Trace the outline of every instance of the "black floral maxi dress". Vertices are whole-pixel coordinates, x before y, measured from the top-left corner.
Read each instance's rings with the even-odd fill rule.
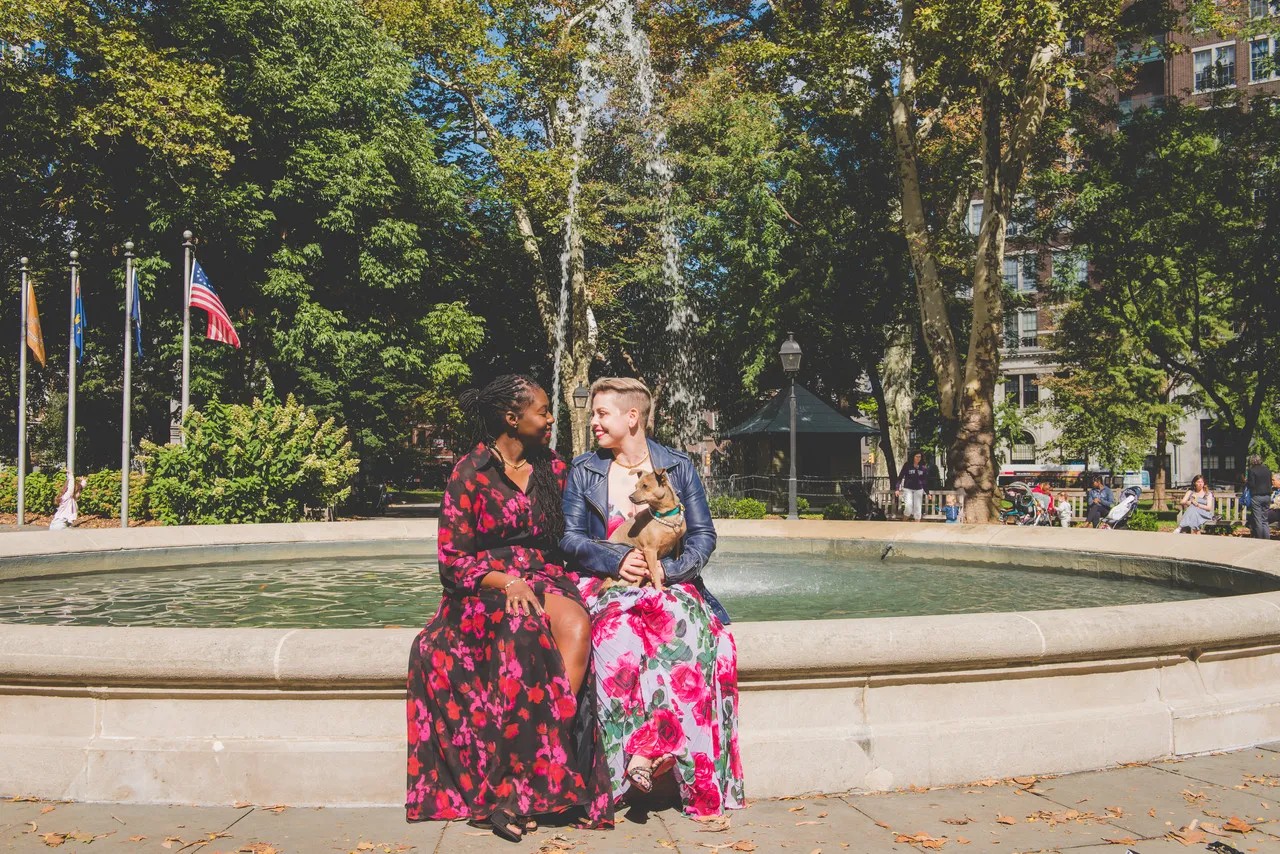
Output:
[[[545,615],[508,615],[504,591],[480,586],[487,572],[496,571],[524,578],[540,599],[557,594],[581,603],[573,575],[548,559],[551,546],[542,509],[510,481],[493,453],[482,444],[456,465],[443,497],[438,537],[439,569],[444,591],[438,612],[414,641],[409,658],[407,693],[408,754],[406,812],[408,821],[486,818],[499,809],[519,816],[552,813],[582,806],[593,824],[608,825],[612,818],[608,769],[590,708],[579,709]],[[563,490],[566,465],[556,457],[552,464]],[[594,697],[589,668],[583,698]]]

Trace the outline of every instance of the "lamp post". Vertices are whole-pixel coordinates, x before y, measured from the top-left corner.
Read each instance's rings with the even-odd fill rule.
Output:
[[[580,383],[572,394],[573,403],[576,410],[582,411],[586,409],[590,395],[589,389]],[[584,445],[583,452],[590,451],[591,441],[590,419],[586,417],[584,431]]]
[[[788,484],[788,520],[798,520],[796,452],[797,440],[797,406],[795,388],[795,376],[799,371],[802,355],[801,347],[794,339],[794,333],[788,333],[788,338],[782,345],[779,352],[784,372],[790,380],[790,470]]]

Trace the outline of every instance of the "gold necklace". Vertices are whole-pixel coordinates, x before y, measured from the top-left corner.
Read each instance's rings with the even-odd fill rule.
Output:
[[[615,458],[614,462],[630,471],[633,471],[643,465],[650,455],[647,449],[644,456],[639,460],[633,464],[626,464],[616,457]]]
[[[528,460],[526,459],[522,460],[518,463],[507,462],[496,446],[492,448],[493,452],[503,464],[503,465],[517,471],[528,465]]]

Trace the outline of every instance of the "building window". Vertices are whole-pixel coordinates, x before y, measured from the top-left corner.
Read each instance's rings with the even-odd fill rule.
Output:
[[[1277,71],[1278,60],[1277,53],[1280,48],[1280,40],[1273,37],[1263,37],[1250,42],[1250,82],[1260,82],[1274,79],[1278,76]]]
[[[1235,86],[1236,57],[1234,44],[1225,44],[1194,51],[1193,55],[1194,65],[1194,91],[1201,92]]]
[[[1082,56],[1085,52],[1085,41],[1083,36],[1078,35],[1067,38],[1066,51],[1069,56]]]
[[[1082,252],[1074,251],[1054,251],[1051,255],[1051,276],[1063,283],[1078,285],[1085,285],[1088,280],[1088,260]]]
[[[1024,374],[1022,377],[1022,404],[1024,407],[1036,405],[1039,401],[1039,394],[1038,379],[1036,375],[1032,374]]]
[[[1280,0],[1250,0],[1250,18],[1265,18],[1280,15]]]
[[[1011,462],[1014,464],[1030,464],[1035,462],[1035,452],[1036,448],[1034,438],[1031,434],[1023,432],[1011,446]]]
[[[975,236],[979,234],[982,221],[984,205],[982,201],[974,201],[970,203],[967,225],[970,234]]]
[[[1003,264],[1003,280],[1006,287],[1018,293],[1031,293],[1037,290],[1039,282],[1038,260],[1035,254],[1030,253],[1015,255],[1006,255]]]
[[[1005,326],[1006,348],[1013,350],[1021,348],[1032,348],[1038,346],[1038,310],[1030,309],[1007,313],[1005,319]]]

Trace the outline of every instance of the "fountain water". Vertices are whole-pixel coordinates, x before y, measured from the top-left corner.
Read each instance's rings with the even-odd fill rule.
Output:
[[[577,212],[583,151],[593,116],[609,95],[599,59],[606,50],[624,55],[634,72],[635,104],[649,146],[645,170],[657,183],[656,191],[660,212],[660,241],[663,252],[662,277],[665,288],[661,298],[671,306],[666,331],[672,361],[666,368],[664,408],[674,434],[681,440],[697,438],[702,400],[691,355],[697,318],[686,292],[672,200],[673,170],[666,154],[667,135],[655,94],[658,81],[652,65],[649,39],[635,21],[635,0],[606,0],[587,23],[589,34],[586,55],[579,64],[577,102],[572,109],[572,159],[561,263],[561,277],[553,374],[553,405],[558,424],[564,351],[566,344],[574,246],[581,238]],[[561,104],[562,115],[569,115],[570,107]]]

